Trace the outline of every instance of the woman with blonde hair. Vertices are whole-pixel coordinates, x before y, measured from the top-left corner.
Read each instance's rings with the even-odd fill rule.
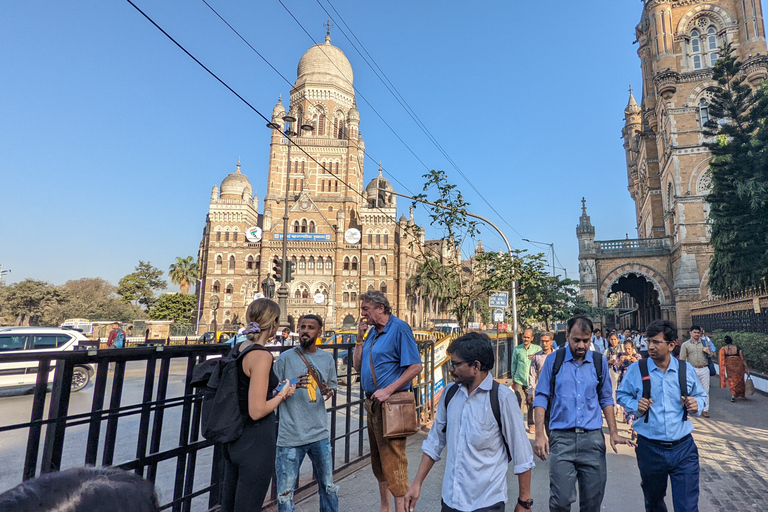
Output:
[[[263,298],[251,302],[246,313],[247,325],[244,332],[247,339],[233,349],[241,356],[238,360],[238,395],[241,413],[244,417],[245,427],[241,436],[235,441],[224,445],[225,468],[222,493],[222,512],[238,512],[261,510],[274,470],[276,447],[276,426],[275,411],[280,403],[293,395],[296,386],[290,386],[286,380],[279,392],[275,393],[279,382],[272,368],[274,358],[265,345],[275,334],[279,321],[279,306],[273,301]]]

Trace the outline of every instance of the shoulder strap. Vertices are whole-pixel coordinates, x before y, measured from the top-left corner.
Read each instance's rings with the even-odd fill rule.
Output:
[[[378,390],[376,375],[375,376],[374,364],[372,356],[373,346],[376,340],[375,334],[371,342],[371,346],[369,351],[370,365],[371,372],[374,385],[374,389]],[[364,342],[370,334],[370,329],[364,337]]]
[[[650,377],[648,369],[648,360],[644,358],[638,362],[641,375],[642,385],[642,398],[650,399],[651,395],[651,384]],[[647,423],[650,415],[647,410],[645,414],[644,422]]]
[[[553,364],[552,373],[550,380],[550,392],[548,404],[550,408],[555,395],[555,385],[556,377],[560,370],[564,362],[566,350],[564,346],[556,351],[555,359]]]
[[[603,355],[597,351],[593,351],[593,363],[595,367],[596,376],[598,381],[597,387],[596,388],[598,396],[598,400],[604,383],[603,364]]]
[[[298,347],[295,347],[294,350],[296,353],[302,360],[308,369],[309,372],[315,381],[319,386],[321,382],[315,370],[309,363],[304,355],[299,349]]]
[[[688,397],[687,372],[687,362],[683,361],[679,361],[679,366],[678,375],[679,379],[679,383],[682,397]],[[683,406],[683,416],[682,420],[683,422],[687,421],[688,412],[685,406]]]
[[[446,410],[446,419],[447,417],[447,411],[448,405],[451,400],[458,390],[459,385],[453,382],[445,391],[445,398],[444,403]],[[443,428],[443,432],[446,432],[447,428],[447,421]]]
[[[508,444],[503,431],[500,408],[499,393],[499,383],[493,379],[490,394],[490,403],[492,411],[498,426],[508,459],[509,463],[512,459]]]

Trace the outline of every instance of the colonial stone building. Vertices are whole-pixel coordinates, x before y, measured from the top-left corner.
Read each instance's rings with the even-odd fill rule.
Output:
[[[313,45],[301,58],[287,108],[280,99],[272,112],[272,120],[278,128],[271,131],[269,160],[265,173],[256,173],[267,183],[262,210],[249,179],[242,173],[239,161],[235,172],[225,177],[220,187],[214,186],[199,251],[200,279],[200,323],[204,325],[214,322],[214,308],[217,323],[239,323],[256,292],[272,296],[279,284],[272,279],[272,259],[282,254],[283,218],[288,197],[288,219],[287,254],[295,269],[289,292],[288,313],[291,326],[302,314],[313,313],[325,318],[327,328],[338,329],[343,325],[352,325],[359,317],[359,295],[367,290],[379,290],[387,294],[395,315],[411,323],[415,322],[416,301],[406,295],[406,279],[416,271],[419,244],[423,244],[423,230],[414,224],[413,215],[397,217],[397,202],[393,187],[381,172],[365,186],[363,178],[365,145],[359,130],[360,116],[355,104],[352,67],[342,51],[330,43],[329,35],[324,44]],[[280,130],[295,129],[310,123],[315,129],[299,131],[291,146]],[[298,120],[289,127],[283,120],[287,113]]]
[[[642,15],[636,32],[642,76],[641,100],[638,104],[631,89],[622,134],[625,149],[629,192],[636,205],[637,240],[595,241],[595,231],[584,205],[578,228],[581,294],[598,306],[614,306],[608,298],[618,294],[616,302],[625,305],[617,313],[621,326],[643,328],[651,319],[663,317],[675,320],[680,327],[690,326],[690,303],[709,296],[708,279],[711,255],[707,195],[709,191],[708,163],[711,157],[704,144],[703,126],[709,119],[708,106],[712,92],[718,86],[712,79],[712,69],[719,56],[718,52],[725,42],[733,43],[738,59],[745,63],[745,78],[756,88],[768,74],[768,59],[760,0],[644,0]]]

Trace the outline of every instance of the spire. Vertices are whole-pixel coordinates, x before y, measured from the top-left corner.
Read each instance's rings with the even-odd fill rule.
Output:
[[[481,240],[478,240],[477,246],[475,250],[475,254],[480,254],[484,253],[484,249]]]
[[[638,113],[642,110],[637,103],[633,95],[633,90],[630,84],[629,91],[629,97],[628,104],[625,110],[625,114],[634,114]]]
[[[329,18],[324,26],[326,27],[326,35],[325,40],[326,44],[330,44],[331,39],[330,35],[330,31],[334,26],[331,22],[331,21]]]
[[[586,205],[586,201],[583,196],[582,200],[582,213],[579,224],[577,227],[577,236],[587,235],[591,235],[592,238],[594,238],[595,232],[595,228],[591,223],[591,219],[587,214]]]
[[[281,102],[282,98],[282,94],[279,94],[278,104],[282,104]]]
[[[241,174],[241,165],[240,156],[238,156],[238,159],[236,171],[237,174]]]

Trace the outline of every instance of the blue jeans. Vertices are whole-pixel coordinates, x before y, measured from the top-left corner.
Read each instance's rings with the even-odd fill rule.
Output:
[[[687,435],[680,443],[673,446],[655,444],[640,436],[636,449],[637,462],[641,477],[641,483],[645,500],[645,511],[650,512],[667,512],[667,508],[664,502],[667,486],[667,477],[671,480],[673,503],[675,512],[698,512],[699,486],[699,462],[698,451],[691,435]]]
[[[316,442],[304,445],[292,447],[277,447],[276,458],[276,475],[278,512],[295,512],[293,496],[301,465],[306,454],[313,463],[313,471],[318,484],[320,512],[338,512],[338,487],[333,482],[332,455],[330,439],[327,438]]]

